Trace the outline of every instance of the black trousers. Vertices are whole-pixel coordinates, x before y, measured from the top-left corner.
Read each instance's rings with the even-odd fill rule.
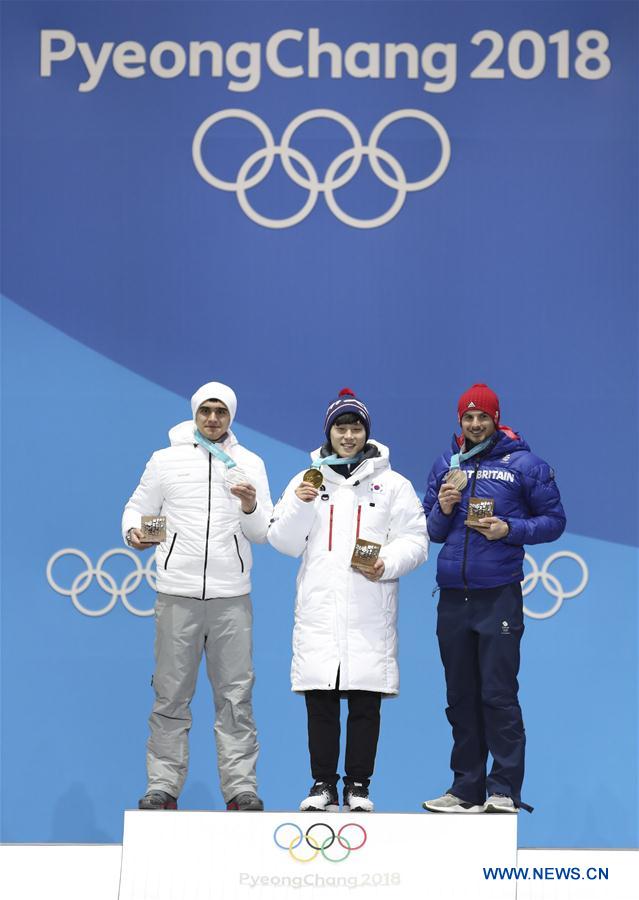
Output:
[[[340,747],[340,695],[348,698],[348,710],[344,784],[360,783],[367,787],[373,773],[380,726],[381,693],[357,690],[342,692],[338,689],[330,690],[314,690],[305,692],[308,722],[308,737],[312,776],[315,780],[336,784],[340,777],[337,772]]]
[[[491,589],[463,591],[454,589],[442,589],[438,606],[437,636],[446,676],[448,706],[446,713],[453,730],[453,747],[451,762],[454,778],[450,792],[466,802],[482,804],[487,794],[499,793],[508,795],[519,805],[524,772],[525,731],[518,699],[518,673],[520,661],[520,643],[524,630],[522,595],[519,582]],[[493,759],[492,769],[487,777],[486,766],[489,751]]]

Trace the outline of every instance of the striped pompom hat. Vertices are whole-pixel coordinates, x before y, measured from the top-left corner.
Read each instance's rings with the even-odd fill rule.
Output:
[[[329,406],[326,413],[324,428],[327,439],[330,439],[330,430],[336,419],[340,416],[347,413],[351,413],[357,416],[362,422],[366,431],[366,441],[370,438],[371,422],[368,410],[364,403],[357,398],[352,390],[348,388],[344,388],[339,393],[338,397]]]

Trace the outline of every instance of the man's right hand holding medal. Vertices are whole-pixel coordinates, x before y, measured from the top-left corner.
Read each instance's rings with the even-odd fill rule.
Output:
[[[438,497],[438,501],[443,513],[446,515],[450,515],[453,511],[455,505],[461,501],[461,493],[451,483],[443,482],[439,490]]]
[[[318,495],[318,489],[308,482],[302,481],[295,491],[296,496],[301,500],[305,502],[312,502]]]
[[[142,539],[145,537],[144,532],[140,529],[132,527],[127,530],[126,539],[128,545],[137,550],[142,551],[150,549],[152,547],[157,547],[157,543],[145,541]]]
[[[302,482],[295,491],[296,496],[304,502],[312,502],[318,495],[318,490],[322,484],[323,478],[320,472],[317,468],[311,468],[304,473]]]

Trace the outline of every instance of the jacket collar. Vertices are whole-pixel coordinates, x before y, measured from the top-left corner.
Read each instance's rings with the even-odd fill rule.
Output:
[[[198,446],[193,439],[194,424],[192,419],[180,423],[172,428],[168,433],[171,446],[191,444]],[[226,452],[232,447],[238,443],[237,438],[229,428],[226,438],[217,445]]]
[[[530,450],[529,446],[523,438],[507,426],[500,426],[499,430],[494,433],[492,441],[487,448],[474,458],[477,459],[486,459],[497,458],[509,453],[519,450]],[[452,440],[452,453],[458,453],[463,446],[464,442],[463,435],[458,435],[454,434]]]
[[[378,449],[378,455],[364,459],[351,474],[348,479],[334,471],[331,466],[321,466],[324,481],[335,485],[343,484],[352,485],[369,477],[375,473],[379,473],[390,467],[389,450],[386,446],[376,441],[367,441]],[[310,454],[312,460],[318,459],[321,455],[322,447]]]

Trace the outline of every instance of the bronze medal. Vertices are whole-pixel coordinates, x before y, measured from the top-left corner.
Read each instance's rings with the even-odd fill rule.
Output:
[[[319,489],[323,482],[323,476],[320,470],[315,468],[311,468],[304,473],[303,478],[303,482],[311,484],[314,488]]]
[[[468,480],[466,473],[459,468],[450,468],[445,478],[446,483],[450,484],[458,491],[463,491],[467,484]]]

